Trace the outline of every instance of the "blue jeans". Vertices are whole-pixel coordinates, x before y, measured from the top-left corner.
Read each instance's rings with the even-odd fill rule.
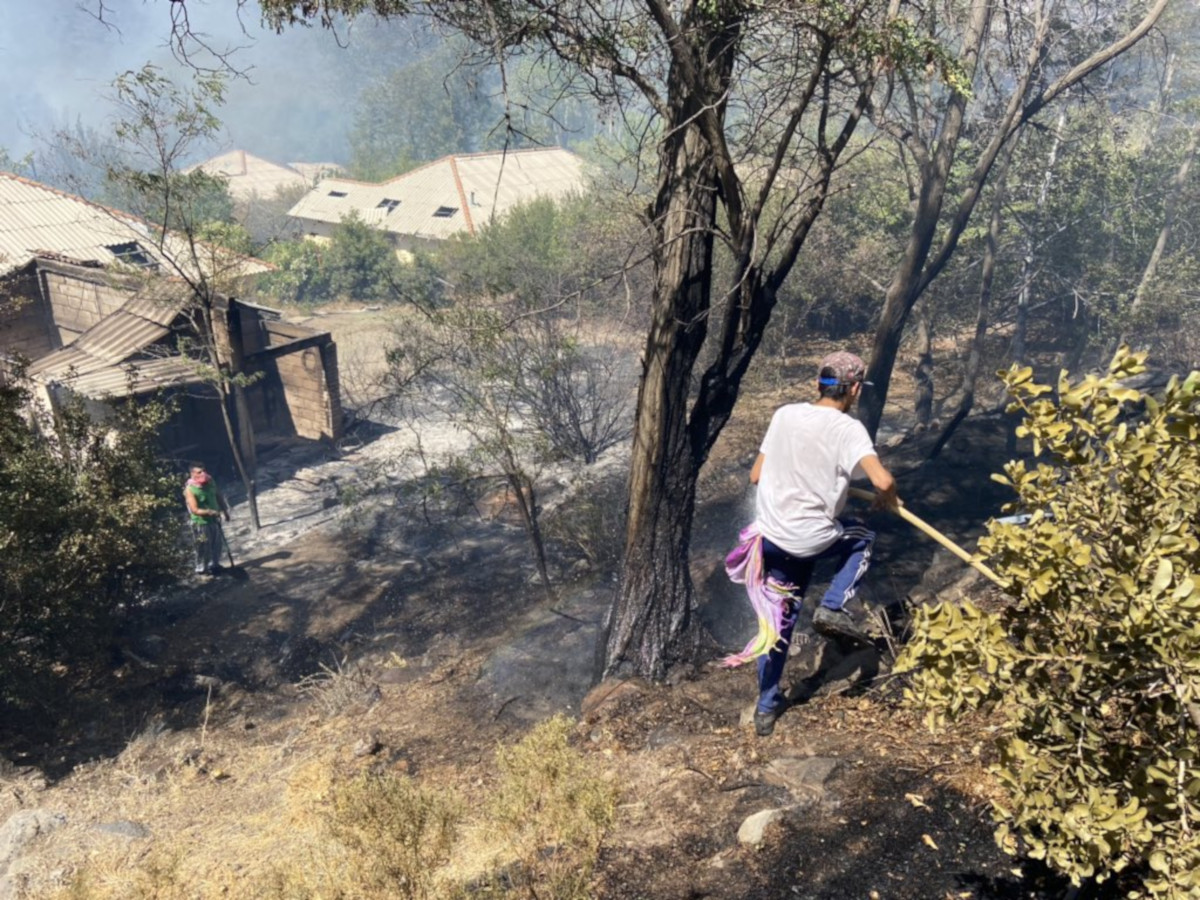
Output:
[[[839,611],[853,597],[868,568],[875,534],[857,520],[841,520],[845,530],[842,536],[822,552],[803,558],[792,556],[764,537],[762,541],[763,564],[766,577],[778,582],[792,585],[791,600],[785,610],[779,643],[767,654],[758,658],[759,698],[756,711],[769,712],[784,704],[785,699],[779,687],[787,657],[794,626],[817,561],[824,559],[835,559],[838,568],[820,604]]]

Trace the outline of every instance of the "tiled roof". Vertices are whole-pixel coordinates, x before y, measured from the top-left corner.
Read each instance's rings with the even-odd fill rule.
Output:
[[[164,255],[159,252],[147,223],[129,214],[109,209],[81,198],[10,173],[0,172],[0,274],[22,267],[42,250],[80,260],[94,260],[106,265],[127,261],[121,249],[133,243],[145,258],[161,265],[164,274],[175,274]],[[227,251],[213,248],[222,268],[233,265],[243,274],[270,270],[270,265],[249,257],[234,257]],[[191,256],[184,243],[169,236],[165,246],[169,254],[175,246],[179,252],[171,254],[178,260],[189,260]],[[201,266],[215,264],[218,260],[201,258]]]
[[[368,183],[338,178],[325,178],[290,210],[291,217],[336,224],[355,210],[365,222],[393,233],[440,240],[465,230],[472,233],[514,206],[538,196],[560,198],[572,193],[582,193],[587,187],[581,158],[563,148],[536,149],[448,156],[382,183]]]

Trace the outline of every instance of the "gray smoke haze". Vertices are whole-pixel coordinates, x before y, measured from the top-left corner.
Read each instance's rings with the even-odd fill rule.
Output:
[[[256,6],[248,6],[239,21],[233,0],[203,3],[192,0],[187,5],[193,26],[214,48],[238,48],[232,57],[235,66],[249,73],[249,79],[232,80],[226,105],[218,112],[226,128],[219,144],[208,149],[213,153],[238,147],[276,161],[346,161],[354,109],[365,78],[421,52],[422,41],[391,25],[386,40],[375,23],[367,22],[342,35],[342,45],[322,29],[292,29],[279,36],[261,27]],[[153,62],[178,81],[191,76],[172,56],[168,45],[170,5],[166,0],[103,0],[105,25],[95,17],[102,0],[4,0],[0,26],[0,147],[16,158],[36,149],[56,130],[79,123],[108,135],[113,115],[108,99],[111,82],[120,73]]]

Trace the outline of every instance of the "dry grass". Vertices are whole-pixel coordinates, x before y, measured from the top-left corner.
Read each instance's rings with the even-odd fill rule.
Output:
[[[281,766],[279,745],[234,751],[217,740],[209,753],[184,753],[185,760],[154,790],[137,790],[143,821],[153,817],[145,804],[173,806],[173,831],[155,835],[151,842],[96,842],[53,895],[58,900],[177,900],[229,896],[299,900],[425,900],[465,896],[531,896],[562,900],[586,897],[602,840],[613,823],[617,792],[567,742],[573,723],[558,716],[534,729],[525,739],[497,751],[499,783],[482,797],[473,790],[469,804],[462,791],[444,778],[415,779],[380,766],[349,772],[342,754],[318,740],[306,740]],[[140,751],[130,773],[151,762],[150,756]],[[236,809],[221,797],[238,785]],[[191,826],[177,817],[181,808],[195,811]],[[157,748],[171,756],[178,748],[159,740]],[[313,728],[311,738],[332,733],[324,726]]]

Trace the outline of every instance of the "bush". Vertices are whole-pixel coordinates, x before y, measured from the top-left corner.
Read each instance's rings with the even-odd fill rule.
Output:
[[[928,709],[932,723],[985,707],[993,713],[998,754],[995,770],[1009,797],[994,808],[1000,845],[1013,853],[1022,848],[1078,883],[1088,878],[1102,881],[1122,871],[1134,885],[1128,896],[1192,900],[1200,897],[1200,639],[1198,572],[1200,561],[1200,373],[1172,380],[1159,400],[1121,384],[1144,369],[1144,357],[1121,348],[1106,375],[1071,384],[1063,375],[1054,401],[1051,387],[1034,383],[1030,369],[1013,369],[1004,378],[1024,421],[1017,434],[1032,436],[1038,462],[1009,462],[1002,480],[1016,489],[1016,507],[1033,513],[1026,526],[992,522],[980,548],[1011,581],[1006,602],[996,611],[942,604],[918,610],[913,637],[897,664],[912,671],[908,696]]]
[[[103,640],[117,607],[170,578],[182,563],[178,524],[180,501],[178,485],[156,456],[157,431],[170,413],[162,404],[125,402],[108,424],[95,423],[78,403],[68,403],[57,412],[54,433],[33,431],[22,414],[30,397],[25,383],[19,378],[0,384],[0,622],[0,686],[0,699],[14,699],[22,683],[16,679],[56,664],[78,663]]]
[[[365,775],[335,788],[328,823],[332,836],[350,853],[355,889],[348,895],[416,900],[435,896],[437,870],[448,862],[456,837],[460,813],[457,803],[435,790],[418,787],[409,779],[392,775]]]
[[[498,749],[496,759],[502,781],[488,802],[488,820],[511,862],[500,881],[515,895],[566,900],[590,897],[589,885],[602,842],[615,817],[617,792],[610,784],[591,770],[583,756],[568,745],[571,721],[561,714],[541,723],[518,744]]]

